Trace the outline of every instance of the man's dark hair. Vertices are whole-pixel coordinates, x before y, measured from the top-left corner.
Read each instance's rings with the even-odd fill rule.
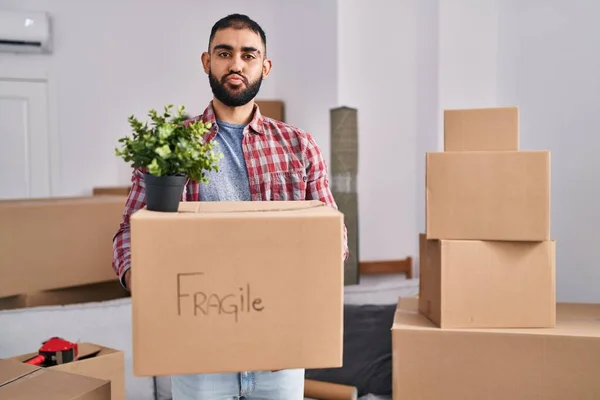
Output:
[[[266,35],[264,31],[259,24],[254,21],[246,15],[235,13],[237,14],[231,14],[227,16],[222,18],[214,24],[211,30],[209,41],[209,52],[210,50],[210,46],[212,42],[217,31],[228,28],[239,29],[248,29],[254,32],[260,36],[265,50],[265,56],[266,54]]]

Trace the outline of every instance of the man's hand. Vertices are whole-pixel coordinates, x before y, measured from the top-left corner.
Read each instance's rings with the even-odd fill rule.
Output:
[[[125,283],[127,287],[127,288],[131,293],[131,269],[130,269],[126,271],[125,276]]]

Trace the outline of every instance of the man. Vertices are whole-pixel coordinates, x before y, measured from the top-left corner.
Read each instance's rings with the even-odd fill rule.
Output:
[[[191,119],[211,122],[212,127],[207,139],[219,141],[219,149],[224,155],[218,173],[210,173],[209,184],[190,183],[186,188],[182,201],[254,201],[318,199],[337,209],[328,185],[327,168],[319,147],[310,134],[292,126],[262,116],[254,100],[260,88],[262,80],[268,77],[273,63],[266,56],[266,36],[260,26],[245,15],[233,14],[218,21],[211,30],[208,51],[202,54],[202,63],[213,93],[213,99],[202,115]],[[303,398],[304,386],[304,369],[176,376],[172,377],[173,400],[224,400],[241,399],[298,400]],[[113,267],[122,284],[129,289],[131,280],[129,216],[145,205],[145,197],[142,171],[134,170],[132,177],[132,188],[127,200],[122,222],[113,239],[114,254]],[[348,257],[348,247],[345,239],[343,254]]]

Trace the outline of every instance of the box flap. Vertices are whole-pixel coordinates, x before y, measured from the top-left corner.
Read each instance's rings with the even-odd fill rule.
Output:
[[[91,343],[83,342],[85,343],[78,343],[79,349],[79,356],[76,361],[48,367],[48,369],[97,378],[106,381],[110,381],[111,400],[125,400],[124,356],[122,351],[106,347]],[[36,353],[30,353],[12,357],[7,360],[19,361],[21,362],[32,357]]]
[[[0,398],[4,399],[19,400],[39,399],[52,400],[67,400],[82,399],[91,398],[98,400],[110,399],[110,381],[102,380],[84,376],[33,366],[10,360],[0,360]]]
[[[556,336],[574,336],[596,338],[600,338],[600,304],[559,304],[557,306],[557,319],[555,328],[516,328],[506,329],[486,328],[485,333],[509,334],[545,335]],[[410,310],[398,306],[394,318],[392,330],[438,330],[442,329],[438,327],[418,311]],[[445,328],[441,331],[448,332],[454,331],[467,332],[480,332],[483,330],[476,328]]]
[[[145,207],[139,210],[132,216],[132,220],[145,219],[158,219],[219,218],[252,218],[256,217],[260,218],[287,217],[312,217],[317,216],[330,215],[338,217],[342,214],[333,208],[318,200],[306,200],[304,201],[241,201],[205,202],[201,201],[193,202],[181,202],[177,213],[160,212],[150,211]]]
[[[40,369],[40,367],[28,364],[13,362],[8,361],[0,358],[0,388],[12,382]]]

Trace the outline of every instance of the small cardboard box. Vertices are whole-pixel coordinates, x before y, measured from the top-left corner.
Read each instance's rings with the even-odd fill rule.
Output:
[[[529,400],[533,399],[554,400],[574,399],[589,400],[600,399],[600,305],[559,304],[557,306],[557,323],[555,328],[537,329],[440,329],[414,308],[410,310],[399,306],[396,312],[392,328],[393,400],[437,400],[494,399]]]
[[[0,298],[41,291],[109,281],[114,281],[116,276],[112,268],[112,238],[121,222],[126,196],[91,196],[82,197],[0,201],[0,252],[2,259],[0,266]]]
[[[256,370],[341,367],[343,351],[343,214],[318,201],[258,201],[254,202],[182,202],[177,213],[151,212],[144,208],[131,217],[131,237],[133,336],[133,362],[135,376],[152,376]]]
[[[550,241],[550,151],[488,152],[479,152],[448,152],[428,153],[426,160],[426,231],[427,239],[532,241]]]
[[[421,265],[420,278],[419,310],[440,328],[541,328],[554,327],[556,322],[555,309],[556,296],[555,269],[555,241],[535,242],[466,241],[446,240],[427,240],[421,235],[420,245],[426,247],[422,250],[426,257]]]
[[[106,399],[117,400],[125,400],[125,392],[124,357],[123,352],[91,343],[79,343],[79,359],[72,362],[44,368],[46,370],[66,372],[98,379],[105,381],[110,381],[110,396]],[[14,357],[8,360],[21,362],[31,358],[37,353],[30,353]]]
[[[260,107],[260,111],[262,115],[266,117],[271,118],[278,121],[285,122],[284,103],[283,101],[275,100],[256,100],[256,104]]]
[[[444,110],[444,151],[519,151],[519,107],[494,107],[492,108],[462,109]]]
[[[56,370],[47,369],[11,360],[0,359],[0,399],[21,400],[31,400],[35,399],[54,400],[111,400],[111,382],[109,381],[79,375]]]

